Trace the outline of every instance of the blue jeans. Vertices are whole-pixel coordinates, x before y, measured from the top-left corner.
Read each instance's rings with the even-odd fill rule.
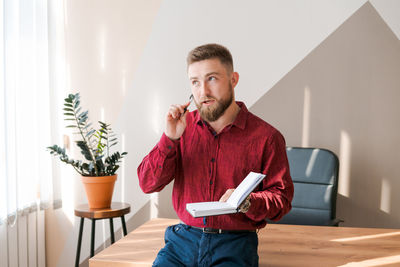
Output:
[[[184,224],[177,224],[167,228],[165,234],[165,247],[160,250],[152,266],[170,267],[169,266],[209,267],[212,266],[225,267],[241,266],[258,267],[258,256],[257,252],[258,242],[258,238],[257,233],[253,232],[243,233],[231,233],[215,234],[203,233],[202,230],[194,228]]]

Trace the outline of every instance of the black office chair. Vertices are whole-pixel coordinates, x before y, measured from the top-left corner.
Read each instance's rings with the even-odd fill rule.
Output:
[[[332,226],[337,226],[343,221],[336,218],[336,204],[338,183],[339,161],[336,155],[332,152],[326,149],[312,148],[287,147],[287,153],[290,167],[290,171],[294,185],[294,197],[292,203],[292,210],[287,214],[277,223],[288,224],[309,225]]]

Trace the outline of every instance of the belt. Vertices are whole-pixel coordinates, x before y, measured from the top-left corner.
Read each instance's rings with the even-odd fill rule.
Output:
[[[256,232],[256,230],[228,230],[218,229],[206,227],[202,228],[201,227],[189,226],[192,228],[200,230],[204,233],[211,234],[218,234],[231,233],[229,234],[236,233],[236,234],[243,233],[247,233]]]

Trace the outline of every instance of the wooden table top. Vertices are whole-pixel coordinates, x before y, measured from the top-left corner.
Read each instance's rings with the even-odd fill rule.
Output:
[[[259,266],[305,266],[309,267],[316,266],[382,266],[389,267],[400,266],[400,229],[357,228],[341,227],[299,226],[292,225],[270,224],[265,228],[259,231]],[[164,232],[166,227],[180,222],[173,219],[154,219],[147,222],[89,260],[89,267],[98,267],[113,266],[117,267],[128,266],[151,266],[160,248],[164,247]]]
[[[90,209],[88,205],[89,204],[83,204],[76,206],[74,211],[76,216],[81,217],[93,219],[102,219],[109,218],[120,217],[130,212],[130,204],[126,203],[118,202],[112,202],[110,208],[96,209]]]

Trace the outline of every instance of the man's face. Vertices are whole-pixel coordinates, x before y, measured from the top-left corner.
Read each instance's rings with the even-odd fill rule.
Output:
[[[205,120],[209,122],[215,121],[223,115],[225,111],[232,103],[234,99],[233,89],[236,84],[232,72],[228,72],[225,66],[221,63],[219,59],[207,59],[190,64],[188,68],[188,74],[191,84],[192,92],[194,97],[194,101],[200,113],[200,116]]]

